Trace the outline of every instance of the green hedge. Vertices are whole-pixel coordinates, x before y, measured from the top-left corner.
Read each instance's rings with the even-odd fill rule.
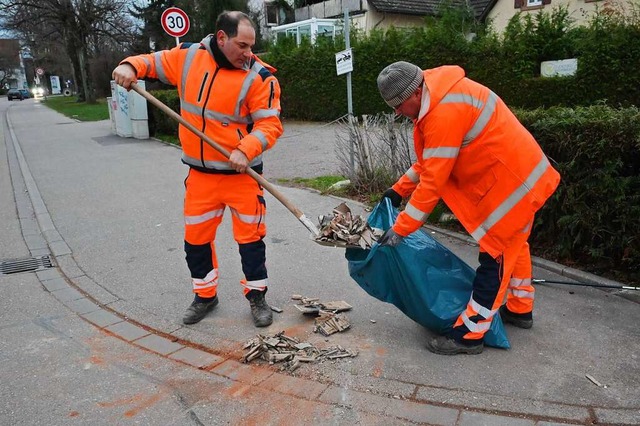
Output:
[[[393,28],[364,35],[358,31],[352,31],[350,43],[354,53],[354,70],[352,74],[353,110],[355,115],[372,114],[388,110],[379,95],[376,85],[377,74],[389,63],[404,59],[425,68],[455,63],[465,69],[469,77],[488,86],[513,107],[530,108],[557,106],[587,106],[602,100],[613,106],[637,105],[640,95],[640,75],[637,71],[640,61],[640,14],[632,10],[626,16],[604,8],[593,15],[586,26],[575,27],[566,8],[561,7],[531,15],[515,15],[502,35],[472,21],[464,10],[444,7],[439,18],[427,20],[422,27],[402,30]],[[282,87],[283,116],[287,118],[324,121],[335,119],[347,113],[346,76],[337,76],[335,70],[335,53],[344,49],[344,40],[338,38],[334,41],[323,39],[313,47],[307,39],[298,47],[292,39],[284,39],[261,57],[278,69],[277,75]],[[560,78],[540,78],[541,61],[579,58],[576,76]],[[469,33],[477,34],[471,42],[463,35]]]
[[[163,112],[150,104],[148,104],[148,114],[149,132],[151,136],[160,135],[169,135],[177,137],[177,133],[178,125],[176,121],[170,118]],[[180,102],[177,94],[177,90],[173,89],[174,90],[151,90],[150,93],[163,103],[179,114],[180,112]]]
[[[517,111],[518,117],[537,139],[562,177],[558,190],[538,215],[533,235],[533,246],[549,251],[562,258],[578,260],[591,265],[593,272],[614,274],[618,271],[624,271],[625,276],[640,280],[640,110],[635,107],[617,110],[602,104],[590,107],[541,109],[530,111]]]

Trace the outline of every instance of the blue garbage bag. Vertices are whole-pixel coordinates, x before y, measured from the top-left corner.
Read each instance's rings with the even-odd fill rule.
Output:
[[[395,248],[381,247],[376,243],[369,251],[356,248],[348,248],[345,255],[348,261],[349,274],[368,294],[382,301],[393,304],[411,319],[436,333],[444,334],[451,329],[458,316],[466,307],[471,295],[475,270],[421,229],[405,238],[401,244]],[[399,213],[386,198],[375,207],[368,219],[369,226],[386,230],[392,226]],[[485,335],[484,341],[486,345],[508,349],[510,345],[500,315],[495,314],[490,329]]]

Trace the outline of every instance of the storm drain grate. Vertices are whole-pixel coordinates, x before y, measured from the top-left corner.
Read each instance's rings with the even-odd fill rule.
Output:
[[[36,271],[53,267],[53,263],[49,255],[48,255],[23,259],[0,261],[0,275],[7,275],[16,273]]]

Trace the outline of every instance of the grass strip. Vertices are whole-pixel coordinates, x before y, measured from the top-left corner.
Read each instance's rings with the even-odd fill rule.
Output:
[[[78,102],[75,96],[70,97],[60,96],[49,96],[45,99],[41,99],[41,102],[48,107],[68,117],[82,121],[97,121],[109,119],[109,113],[106,98],[99,99],[94,103]]]

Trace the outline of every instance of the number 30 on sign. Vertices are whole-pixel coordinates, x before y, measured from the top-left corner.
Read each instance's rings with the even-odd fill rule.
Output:
[[[177,43],[178,42],[177,38],[184,36],[189,31],[190,23],[187,14],[182,10],[176,7],[172,7],[167,9],[162,13],[161,22],[163,28],[167,34],[176,38]]]

